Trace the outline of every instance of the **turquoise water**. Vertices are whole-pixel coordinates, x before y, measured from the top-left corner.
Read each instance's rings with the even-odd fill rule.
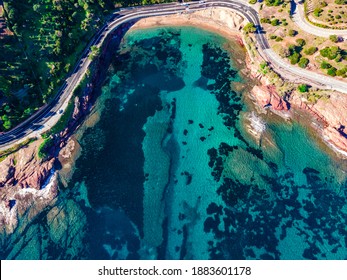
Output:
[[[239,73],[245,53],[237,44],[210,32],[190,27],[138,30],[127,33],[119,49],[110,50],[114,53],[96,110],[100,113],[100,121],[85,130],[80,140],[82,151],[76,162],[76,169],[68,187],[62,190],[56,202],[23,230],[17,232],[6,240],[4,258],[83,259],[346,259],[347,236],[346,217],[347,211],[345,162],[332,157],[301,123],[293,121],[284,121],[268,112],[264,114],[255,113],[266,125],[258,138],[251,135],[247,125],[253,107],[246,98],[253,83]]]

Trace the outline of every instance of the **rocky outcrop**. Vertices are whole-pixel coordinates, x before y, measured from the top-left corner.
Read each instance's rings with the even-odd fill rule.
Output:
[[[273,87],[268,85],[264,79],[263,81],[263,85],[254,87],[251,93],[254,98],[256,103],[263,108],[268,107],[275,111],[288,111],[292,105],[292,107],[297,110],[302,110],[309,113],[313,117],[321,124],[321,131],[323,139],[340,152],[345,152],[347,156],[347,96],[341,93],[336,92],[332,92],[329,100],[320,100],[315,104],[310,104],[301,97],[297,92],[293,92],[290,97],[289,102],[283,99],[278,95]]]
[[[313,117],[321,122],[323,126],[322,133],[323,139],[336,148],[341,152],[347,152],[347,128],[346,130],[347,122],[347,95],[337,92],[329,92],[329,99],[319,99],[316,104],[308,104],[296,93],[293,94],[291,98],[291,102],[294,107],[302,109],[310,113]]]
[[[346,153],[347,156],[347,142],[346,133],[343,128],[343,130],[329,126],[328,128],[323,129],[323,135],[324,139],[335,147],[340,151],[342,151]]]
[[[255,98],[257,103],[263,107],[270,107],[274,110],[279,111],[287,111],[289,110],[289,106],[286,100],[285,100],[279,96],[274,87],[267,85],[265,86],[254,86],[252,90],[252,94],[254,98]]]
[[[55,197],[57,193],[57,179],[54,170],[55,157],[45,162],[37,157],[37,148],[40,143],[37,141],[29,146],[21,149],[16,153],[9,156],[0,163],[0,194],[1,198],[0,205],[0,229],[8,234],[12,232],[16,227],[18,221],[23,215],[27,215],[32,218],[51,202]],[[34,203],[36,207],[31,207]]]
[[[309,104],[298,95],[299,94],[293,93],[290,98],[290,102],[296,109],[300,109],[305,111],[307,112],[317,120],[325,127],[328,127],[329,125],[329,121],[322,115],[321,111],[317,110],[316,106],[312,104]]]
[[[57,189],[58,181],[54,166],[57,159],[61,160],[61,169],[71,177],[71,162],[77,154],[79,145],[76,141],[71,139],[71,135],[79,125],[84,116],[89,112],[91,105],[90,103],[93,90],[92,84],[88,84],[82,95],[74,98],[74,109],[67,127],[59,133],[53,136],[53,141],[54,145],[49,150],[49,157],[45,160],[38,158],[37,154],[38,148],[42,141],[37,141],[26,147],[22,148],[16,153],[10,155],[0,163],[0,194],[1,198],[0,205],[0,233],[11,234],[17,226],[18,222],[24,215],[30,220],[39,213],[53,201],[57,194]]]

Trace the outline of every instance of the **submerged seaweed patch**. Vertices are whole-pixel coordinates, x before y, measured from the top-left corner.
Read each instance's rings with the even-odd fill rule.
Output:
[[[194,36],[196,29],[161,29],[127,38],[120,52],[115,50],[109,76],[106,80],[99,123],[85,132],[81,140],[82,151],[72,180],[51,208],[46,209],[29,227],[23,226],[23,236],[14,235],[3,243],[2,257],[25,258],[30,247],[33,258],[52,259],[167,259],[347,259],[347,191],[344,177],[336,175],[339,167],[335,166],[327,172],[322,167],[321,157],[314,158],[319,164],[314,165],[310,154],[317,155],[319,150],[305,154],[301,150],[289,149],[296,138],[303,143],[307,137],[292,135],[296,130],[289,126],[287,136],[274,140],[273,148],[260,147],[246,136],[240,121],[240,112],[247,109],[243,102],[243,93],[233,89],[232,82],[240,78],[230,59],[231,55],[221,48],[222,44],[205,33]]]

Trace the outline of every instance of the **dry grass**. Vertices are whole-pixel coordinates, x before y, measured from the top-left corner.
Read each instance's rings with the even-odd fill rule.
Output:
[[[335,4],[335,0],[308,0],[308,16],[309,20],[316,23],[325,25],[337,28],[347,28],[347,5],[341,5]],[[319,16],[313,12],[316,9],[321,9]]]
[[[260,11],[260,18],[279,19],[281,24],[277,26],[273,26],[267,23],[262,23],[262,25],[267,34],[267,37],[271,47],[277,53],[281,55],[281,51],[288,50],[289,45],[298,45],[296,41],[298,39],[303,39],[307,42],[303,49],[304,50],[310,47],[317,47],[318,51],[312,55],[306,55],[303,50],[301,53],[302,57],[308,58],[310,62],[306,68],[306,69],[317,72],[317,73],[326,74],[326,70],[320,69],[320,65],[323,60],[328,61],[334,68],[340,69],[347,65],[347,61],[345,60],[338,62],[324,58],[320,54],[319,50],[335,45],[339,46],[342,49],[347,50],[347,42],[332,43],[329,39],[312,35],[301,30],[298,27],[292,20],[289,15],[288,10],[289,4],[286,8],[278,7],[268,7],[264,6],[263,10]],[[293,37],[289,36],[289,30],[295,30],[299,33]],[[276,36],[282,38],[282,41],[276,41],[276,39],[271,39],[271,36]],[[289,58],[283,57],[288,62],[289,62]],[[340,79],[346,80],[346,78],[336,77]],[[284,25],[285,21],[288,25]]]

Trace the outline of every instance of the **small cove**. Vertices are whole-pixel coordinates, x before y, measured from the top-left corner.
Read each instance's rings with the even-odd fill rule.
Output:
[[[254,110],[246,97],[253,83],[240,74],[238,59],[244,59],[245,52],[237,43],[210,32],[192,27],[167,27],[131,31],[127,33],[119,49],[115,53],[107,76],[103,84],[98,111],[100,119],[95,125],[85,129],[80,139],[81,151],[71,181],[52,207],[40,215],[25,233],[31,237],[28,248],[19,232],[14,248],[16,258],[93,259],[345,259],[347,255],[347,208],[346,175],[342,165],[326,153],[303,125],[295,121],[285,121],[277,117],[255,113],[265,124],[261,144],[251,136],[244,125],[244,118]],[[245,84],[240,90],[233,87],[234,83]]]

